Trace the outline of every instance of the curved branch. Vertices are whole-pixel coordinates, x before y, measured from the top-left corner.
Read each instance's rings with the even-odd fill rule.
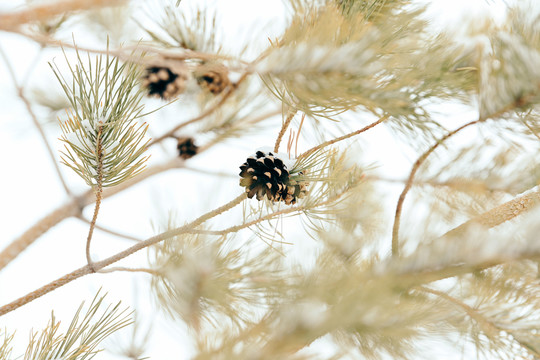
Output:
[[[0,307],[0,316],[12,311],[52,291],[72,281],[81,277],[100,270],[107,266],[112,264],[142,249],[155,244],[166,239],[185,233],[194,228],[200,225],[206,221],[230,209],[239,204],[247,198],[246,193],[242,194],[226,204],[216,209],[201,216],[190,223],[178,228],[170,230],[138,243],[117,254],[98,262],[94,262],[92,266],[88,264],[16,300],[10,303]]]
[[[0,270],[6,266],[13,260],[37,239],[50,229],[65,219],[70,217],[79,215],[84,207],[94,202],[93,192],[89,190],[53,211],[24,232],[24,233],[14,240],[5,248],[0,253]],[[143,172],[137,176],[117,186],[106,189],[103,193],[103,198],[107,198],[120,192],[152,176],[171,169],[182,167],[184,162],[176,158],[168,162],[148,168]]]
[[[494,337],[504,331],[512,334],[512,331],[506,328],[501,327],[484,317],[480,312],[458,299],[451,296],[447,293],[426,287],[422,286],[415,288],[421,291],[435,295],[442,298],[463,309],[468,316],[478,324],[479,324],[485,334],[489,337]],[[512,339],[517,342],[520,346],[536,358],[540,355],[533,347],[513,336]]]
[[[414,177],[419,168],[431,153],[441,144],[449,138],[456,134],[460,131],[470,126],[478,123],[483,120],[479,119],[465,124],[447,134],[441,138],[417,159],[412,168],[403,190],[399,197],[394,218],[394,221],[392,233],[392,256],[399,256],[399,227],[403,204],[406,196],[413,184]]]
[[[364,132],[374,127],[384,121],[390,117],[389,115],[385,115],[376,121],[370,124],[363,128],[358,130],[342,136],[322,143],[306,151],[297,157],[299,158],[307,156],[320,149],[338,142],[349,138]]]
[[[296,113],[296,109],[295,111],[290,111],[287,117],[283,123],[280,131],[277,137],[274,147],[274,152],[276,153],[278,152],[281,141],[289,125],[294,117]]]

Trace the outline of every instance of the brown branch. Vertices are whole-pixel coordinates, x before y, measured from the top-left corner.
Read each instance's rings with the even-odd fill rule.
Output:
[[[94,229],[97,219],[102,199],[103,187],[103,152],[101,140],[102,135],[103,125],[98,125],[98,130],[96,140],[96,151],[97,173],[96,185],[94,189],[95,195],[95,204],[93,217],[90,223],[90,225],[86,243],[86,256],[87,262],[93,272],[96,272],[90,255],[90,246]]]
[[[466,233],[470,228],[479,225],[487,228],[491,228],[499,225],[516,217],[540,204],[540,191],[533,191],[502,204],[474,218],[447,232],[443,237],[456,237]]]
[[[125,272],[140,272],[149,274],[155,276],[160,276],[164,275],[160,272],[156,270],[144,268],[136,268],[116,267],[111,267],[113,268],[103,269],[97,272],[100,273],[110,273],[122,271]]]
[[[12,30],[23,24],[38,21],[44,21],[52,17],[74,11],[81,10],[85,10],[97,7],[116,6],[123,4],[127,0],[65,0],[52,3],[42,4],[33,6],[27,9],[16,12],[0,14],[0,28],[4,30]]]
[[[89,265],[84,266],[22,297],[10,303],[0,307],[0,316],[10,312],[50,292],[76,279],[96,271],[98,271],[144,248],[148,247],[166,239],[185,233],[194,228],[200,225],[206,221],[230,209],[239,204],[246,199],[246,193],[244,193],[222,206],[201,216],[190,223],[178,228],[170,230],[138,243],[119,253],[101,261],[93,263],[93,268]]]
[[[276,153],[278,152],[281,141],[288,127],[295,115],[297,111],[295,109],[294,111],[290,111],[287,117],[283,123],[280,131],[277,137],[274,148],[274,152]]]
[[[170,230],[138,243],[119,253],[101,261],[93,263],[95,271],[99,271],[105,267],[114,263],[142,249],[155,244],[169,238],[186,233],[201,233],[210,234],[212,233],[221,235],[236,231],[287,213],[307,211],[314,206],[302,206],[292,207],[278,211],[272,213],[244,224],[230,227],[221,231],[196,230],[195,228],[210,219],[230,209],[239,204],[246,199],[246,192],[239,196],[228,203],[210,212],[203,215],[190,223],[178,228]],[[10,303],[0,307],[0,316],[12,311],[82,276],[92,273],[90,266],[86,265],[22,297]],[[315,207],[324,206],[337,200],[344,194],[342,193],[325,201],[315,205]]]
[[[456,134],[460,131],[470,126],[478,123],[483,120],[479,119],[465,124],[447,134],[441,138],[417,159],[412,168],[403,190],[399,197],[394,218],[394,221],[392,233],[392,256],[399,256],[399,232],[400,218],[402,211],[403,203],[408,192],[413,184],[414,177],[419,168],[431,153],[441,144],[449,138]]]
[[[385,115],[376,121],[359,130],[350,133],[340,137],[324,142],[306,151],[299,156],[299,158],[307,156],[320,149],[338,142],[349,138],[364,132],[374,127],[389,118],[389,115]]]
[[[109,234],[117,237],[124,238],[131,241],[142,241],[142,239],[137,238],[133,236],[127,234],[112,230],[96,223],[94,227],[96,229]],[[80,214],[79,213],[76,217],[76,218],[88,224],[92,223],[91,222],[91,221],[85,218]]]
[[[28,229],[20,236],[13,241],[4,249],[0,253],[0,270],[5,267],[37,239],[50,229],[65,219],[70,217],[79,215],[82,209],[95,201],[92,191],[90,190],[76,197],[67,203],[61,206],[40,220],[34,225]],[[103,193],[103,199],[116,194],[152,176],[171,169],[183,167],[183,161],[176,158],[168,162],[148,168],[143,172],[137,176],[117,186],[106,189]]]

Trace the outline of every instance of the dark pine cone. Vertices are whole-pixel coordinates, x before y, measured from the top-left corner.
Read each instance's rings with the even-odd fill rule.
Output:
[[[271,201],[281,201],[288,205],[295,204],[297,199],[305,197],[307,190],[308,183],[304,181],[297,181],[292,179],[288,170],[282,160],[274,156],[271,151],[267,154],[261,151],[257,151],[256,156],[248,158],[246,162],[240,167],[241,171],[239,175],[241,176],[240,185],[245,187],[249,198],[252,198],[255,194],[258,200],[262,200],[266,196]],[[302,175],[301,171],[298,175]]]
[[[156,96],[166,100],[173,99],[185,90],[185,82],[188,77],[184,74],[179,74],[166,67],[148,67],[143,81],[143,86],[147,88],[150,96]]]
[[[194,139],[192,138],[179,138],[178,141],[177,148],[179,152],[179,156],[183,159],[185,160],[190,158],[196,155],[198,151],[198,146],[194,144]]]
[[[251,199],[255,194],[258,200],[262,200],[266,194],[269,200],[274,201],[279,193],[287,188],[285,184],[289,177],[289,173],[281,159],[275,157],[271,151],[267,154],[261,151],[257,151],[256,157],[249,157],[244,164],[240,166],[241,171],[239,175],[241,176],[240,185],[246,188],[247,196]]]
[[[213,94],[216,95],[220,93],[229,85],[230,81],[228,77],[228,70],[224,67],[219,67],[214,69],[207,71],[201,75],[197,78],[198,82],[202,88],[206,89]]]
[[[289,179],[286,188],[283,188],[281,192],[279,192],[277,198],[276,196],[276,201],[283,201],[286,205],[295,204],[297,199],[303,198],[307,195],[308,191],[307,189],[308,183],[304,181],[298,182],[294,180]]]

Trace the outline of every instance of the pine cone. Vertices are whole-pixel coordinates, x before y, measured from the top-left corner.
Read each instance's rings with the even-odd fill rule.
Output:
[[[147,67],[143,82],[143,86],[147,88],[150,96],[156,96],[165,100],[169,100],[175,98],[184,91],[187,78],[186,73],[179,68],[174,70],[172,67],[157,66]]]
[[[194,144],[194,139],[190,137],[188,138],[179,138],[178,141],[177,148],[179,152],[179,156],[183,159],[185,160],[190,158],[196,155],[198,151],[198,146]]]
[[[303,198],[307,193],[307,182],[298,182],[292,179],[288,170],[282,160],[274,156],[271,151],[267,154],[261,151],[257,151],[256,155],[248,158],[245,163],[240,166],[241,172],[240,186],[245,187],[248,197],[251,198],[256,194],[258,200],[262,200],[266,196],[271,201],[282,201],[288,205],[296,203],[296,198]]]
[[[202,88],[207,90],[213,94],[216,95],[222,92],[230,83],[228,76],[228,72],[227,68],[223,66],[219,66],[208,70],[197,77],[197,81]]]
[[[287,187],[283,189],[279,194],[278,192],[278,198],[276,198],[276,201],[283,201],[287,205],[295,204],[297,199],[303,198],[307,195],[308,191],[307,189],[308,183],[304,181],[300,182],[294,181],[296,180],[289,179],[288,184],[287,182]],[[298,173],[302,175],[302,172]]]
[[[244,164],[240,166],[241,171],[239,175],[241,176],[240,185],[245,187],[250,199],[256,194],[258,200],[262,200],[266,194],[269,200],[273,201],[278,193],[282,191],[286,187],[285,182],[289,177],[289,173],[281,159],[275,158],[271,152],[267,154],[261,151],[257,151],[256,157],[249,157]]]

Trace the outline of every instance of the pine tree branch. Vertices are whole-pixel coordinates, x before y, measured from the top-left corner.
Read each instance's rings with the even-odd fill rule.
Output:
[[[239,204],[247,198],[245,193],[244,193],[222,206],[201,216],[192,222],[178,228],[170,230],[138,243],[119,253],[101,261],[93,263],[93,268],[87,265],[76,270],[0,308],[0,316],[12,311],[56,289],[70,282],[95,271],[98,272],[102,269],[140,250],[172,237],[185,233],[199,233],[222,235],[240,230],[256,224],[276,217],[277,216],[294,212],[302,212],[314,208],[314,206],[302,206],[292,207],[274,212],[244,224],[230,227],[220,231],[197,230],[196,227],[208,220],[223,213]],[[342,193],[323,202],[316,204],[316,207],[324,206],[337,200],[345,193]]]
[[[90,223],[89,232],[87,237],[86,248],[86,256],[87,262],[93,273],[95,270],[90,254],[90,246],[93,233],[94,229],[97,219],[102,199],[103,187],[103,160],[102,137],[103,125],[98,125],[98,129],[96,139],[96,152],[97,174],[96,179],[97,183],[95,189],[95,205],[93,217]]]
[[[472,227],[480,225],[487,228],[492,228],[512,219],[536,207],[540,202],[540,191],[537,190],[529,192],[524,195],[500,205],[468,221],[449,231],[442,236],[443,238],[450,237],[457,237],[464,234]]]
[[[502,332],[506,332],[512,334],[512,330],[501,327],[484,317],[478,310],[466,304],[460,300],[447,294],[447,293],[423,286],[420,286],[415,289],[438,296],[463,309],[467,315],[477,323],[481,327],[484,334],[489,338],[494,338]],[[531,355],[535,357],[536,359],[540,357],[540,353],[537,352],[534,347],[524,342],[513,336],[512,339]]]
[[[35,113],[32,108],[32,106],[27,98],[24,93],[24,80],[20,85],[17,79],[14,70],[2,47],[0,45],[0,55],[3,59],[5,63],[14,85],[17,91],[18,96],[24,104],[30,117],[42,140],[55,169],[55,171],[65,191],[68,196],[73,196],[69,188],[66,183],[58,165],[56,158],[45,133],[39,122]]]
[[[322,143],[306,151],[299,156],[299,158],[305,157],[313,153],[318,150],[330,145],[357,135],[366,131],[374,127],[389,118],[389,115],[385,115],[376,121],[359,130],[350,133],[342,136]]]
[[[201,216],[195,220],[181,227],[174,229],[165,232],[138,243],[119,253],[101,261],[93,263],[93,266],[87,265],[80,268],[66,275],[61,277],[46,285],[6,305],[0,307],[0,316],[12,311],[52,291],[68,283],[81,277],[100,270],[107,266],[112,264],[140,250],[155,244],[166,239],[185,233],[194,228],[200,225],[206,221],[227,211],[239,204],[247,198],[246,193],[243,193],[226,204]]]
[[[406,196],[413,184],[414,178],[419,168],[433,151],[437,149],[439,145],[440,145],[448,139],[462,130],[472,125],[479,123],[481,119],[469,122],[450,132],[441,138],[417,159],[412,168],[403,190],[399,197],[394,218],[394,221],[392,233],[392,256],[399,256],[399,227],[403,204]]]
[[[280,131],[277,137],[274,148],[274,152],[276,153],[279,151],[279,147],[282,139],[288,127],[295,115],[297,111],[295,110],[296,111],[291,111],[289,112],[287,117],[283,123]]]
[[[105,227],[96,223],[94,227],[96,229],[114,236],[132,241],[142,241],[142,239],[123,233],[121,233]],[[80,214],[75,217],[76,218],[90,225],[91,221],[85,218]]]
[[[111,267],[111,268],[99,270],[98,273],[103,273],[124,272],[140,272],[149,274],[153,276],[162,276],[163,274],[157,270],[145,268],[136,268],[116,267]]]
[[[482,315],[475,309],[459,300],[459,299],[453,297],[444,292],[423,286],[413,288],[417,290],[435,295],[448,301],[464,310],[466,314],[480,325],[487,337],[493,337],[497,335],[502,329],[500,329],[494,324]]]
[[[406,184],[402,192],[399,197],[394,218],[394,223],[392,233],[392,256],[399,256],[399,232],[400,218],[405,197],[412,186],[415,174],[420,166],[427,158],[440,144],[466,127],[479,123],[491,118],[496,118],[516,108],[528,103],[535,95],[535,93],[531,93],[523,96],[517,99],[513,102],[498,110],[492,114],[482,117],[482,116],[477,120],[465,124],[444,136],[439,140],[434,145],[418,158],[412,168]]]
[[[20,25],[38,21],[44,21],[52,17],[74,11],[81,10],[85,10],[97,7],[119,6],[126,2],[126,0],[65,0],[52,3],[36,5],[24,10],[5,14],[0,14],[0,29],[10,31],[16,28]]]
[[[65,219],[71,217],[80,215],[83,208],[88,205],[93,203],[95,199],[93,192],[90,190],[73,199],[50,213],[40,220],[12,242],[0,252],[0,270],[6,266],[13,260],[37,239],[50,229]],[[152,176],[169,170],[182,167],[184,163],[182,160],[175,158],[168,162],[148,168],[143,172],[137,176],[117,186],[106,189],[103,193],[103,198],[107,198],[127,189]]]

